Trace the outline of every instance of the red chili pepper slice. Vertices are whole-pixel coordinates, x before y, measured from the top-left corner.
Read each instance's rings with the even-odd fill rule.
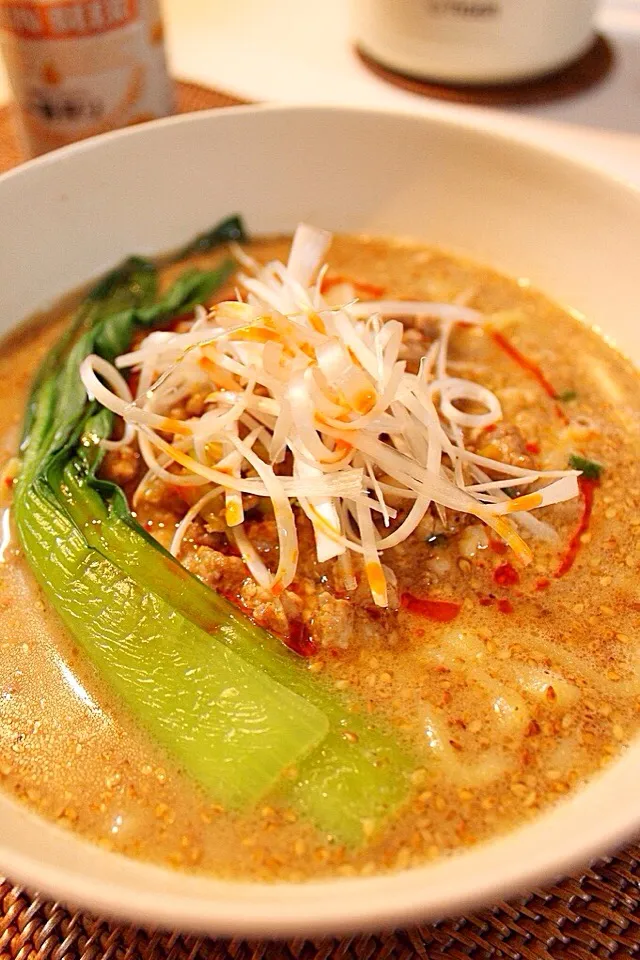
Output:
[[[501,586],[509,586],[514,585],[520,582],[520,577],[516,569],[508,562],[503,562],[496,567],[493,572],[493,578],[495,582]]]
[[[537,381],[550,398],[555,400],[557,396],[557,392],[545,375],[539,365],[524,355],[499,331],[491,330],[491,336],[495,343],[513,360],[523,369],[530,373]],[[568,419],[560,406],[555,403],[555,411],[559,418],[568,424]]]
[[[414,614],[419,615],[438,622],[450,622],[457,616],[461,608],[461,604],[457,602],[437,599],[423,598],[417,598],[409,593],[403,593],[401,599],[401,604],[403,608]]]
[[[279,635],[280,639],[291,651],[304,658],[309,658],[313,656],[317,653],[317,645],[311,637],[307,625],[301,620],[293,620],[289,622],[289,631],[288,635]]]
[[[573,565],[581,544],[581,537],[588,529],[592,512],[595,488],[599,486],[599,481],[583,475],[577,478],[582,500],[582,513],[571,537],[567,548],[554,574],[556,578],[561,577],[569,571]]]

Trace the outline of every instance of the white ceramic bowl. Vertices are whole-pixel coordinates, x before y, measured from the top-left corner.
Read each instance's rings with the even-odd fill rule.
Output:
[[[640,356],[638,268],[640,245],[640,194],[590,168],[517,142],[452,121],[336,108],[239,108],[171,119],[89,141],[35,161],[1,178],[0,330],[4,330],[69,289],[89,279],[129,252],[152,253],[170,248],[230,211],[242,211],[254,233],[291,230],[301,218],[332,229],[409,235],[465,252],[515,275],[525,275],[555,298],[581,311],[638,360]],[[13,879],[64,901],[140,923],[215,934],[284,935],[371,928],[439,917],[527,889],[615,846],[640,826],[640,746],[639,742],[588,787],[533,823],[500,839],[434,865],[389,876],[293,885],[251,885],[183,875],[107,853],[46,822],[0,795],[0,870]]]

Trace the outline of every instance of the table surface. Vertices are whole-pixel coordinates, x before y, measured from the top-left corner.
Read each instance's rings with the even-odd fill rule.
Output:
[[[640,0],[603,0],[597,24],[613,43],[617,63],[605,81],[588,92],[551,103],[498,109],[450,105],[391,86],[369,72],[353,54],[347,0],[164,0],[170,61],[175,75],[252,100],[306,103],[347,103],[455,115],[530,139],[595,163],[640,186]],[[8,99],[9,91],[4,71],[0,63],[0,104]]]

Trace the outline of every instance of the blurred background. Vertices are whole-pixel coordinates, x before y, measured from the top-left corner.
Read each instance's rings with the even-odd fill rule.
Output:
[[[306,102],[332,102],[422,108],[423,97],[402,91],[376,78],[354,55],[349,26],[349,5],[347,0],[163,0],[169,52],[175,74],[223,88],[249,99]],[[515,112],[617,131],[640,133],[640,0],[602,0],[596,26],[611,40],[615,53],[615,66],[604,82],[581,95],[549,103],[509,109]]]
[[[163,0],[166,40],[172,75],[255,101],[356,104],[424,111],[447,110],[441,101],[402,89],[378,77],[356,56],[349,20],[349,0]],[[497,125],[519,130],[549,144],[568,145],[579,154],[610,165],[614,172],[640,180],[640,0],[602,0],[597,17],[597,29],[609,40],[615,60],[602,81],[577,94],[521,106],[460,106],[455,109]],[[10,99],[4,68],[0,63],[0,105]]]

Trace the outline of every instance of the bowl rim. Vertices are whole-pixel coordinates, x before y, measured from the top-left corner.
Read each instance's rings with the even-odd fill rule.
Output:
[[[344,878],[298,883],[264,884],[202,878],[203,895],[160,893],[138,887],[134,891],[96,875],[87,876],[62,863],[55,867],[12,849],[11,838],[0,835],[0,866],[13,879],[71,906],[133,923],[204,934],[280,937],[382,929],[386,926],[439,918],[524,892],[541,881],[557,877],[620,844],[640,827],[640,810],[633,806],[611,818],[611,800],[628,790],[630,773],[640,771],[640,738],[622,756],[588,784],[531,823],[458,854],[418,868],[364,878]],[[165,118],[137,127],[118,130],[65,147],[25,163],[0,176],[0,192],[7,181],[29,177],[33,170],[63,163],[67,157],[98,150],[104,142],[133,137],[144,137],[146,129],[215,122],[214,117],[268,113],[297,115],[301,113],[388,116],[411,123],[460,128],[478,138],[489,138],[586,173],[612,190],[621,191],[640,208],[640,189],[628,181],[558,148],[533,143],[521,130],[496,130],[489,119],[459,114],[455,109],[416,114],[407,109],[328,105],[258,104],[219,108]],[[151,877],[175,873],[164,868],[144,864]],[[125,864],[131,861],[122,855],[100,851],[100,855]],[[579,835],[567,844],[567,824],[572,824]],[[95,845],[73,836],[73,843],[93,850]],[[547,844],[539,844],[540,824],[545,823]],[[36,814],[26,810],[23,816],[43,822]],[[46,822],[50,829],[68,836],[67,832]],[[468,869],[461,873],[459,866],[461,857]]]

